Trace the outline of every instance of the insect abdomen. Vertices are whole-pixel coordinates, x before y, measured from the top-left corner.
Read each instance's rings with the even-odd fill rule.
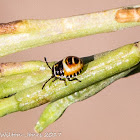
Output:
[[[73,56],[68,56],[70,57],[65,57],[67,58],[63,59],[63,62],[64,74],[67,78],[71,78],[75,76],[76,76],[82,72],[83,67],[83,63],[81,59],[77,57]]]

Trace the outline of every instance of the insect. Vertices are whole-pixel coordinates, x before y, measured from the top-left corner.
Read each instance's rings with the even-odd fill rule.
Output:
[[[62,80],[64,81],[66,86],[67,86],[66,82],[66,78],[69,81],[77,80],[77,81],[81,82],[80,80],[76,78],[77,75],[81,73],[83,69],[83,65],[84,65],[82,60],[79,58],[75,56],[69,56],[65,58],[53,65],[52,67],[52,69],[49,65],[46,59],[46,57],[44,57],[44,59],[47,65],[52,71],[52,75],[43,85],[42,90],[46,84],[50,79],[55,78],[53,81],[53,82],[58,79]]]

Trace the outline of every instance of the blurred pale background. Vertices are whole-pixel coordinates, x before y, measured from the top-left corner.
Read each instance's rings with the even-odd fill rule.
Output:
[[[140,96],[139,92],[140,88],[139,86],[140,80],[140,74],[137,74],[130,77],[119,80],[108,87],[96,95],[86,100],[72,105],[67,109],[62,117],[53,124],[48,127],[42,134],[43,135],[48,132],[55,132],[57,133],[61,132],[60,136],[48,138],[49,139],[66,140],[136,140],[140,140]],[[100,11],[119,7],[135,5],[138,4],[138,0],[87,0],[39,0],[0,0],[0,23],[8,22],[21,19],[51,19],[65,17],[82,14]],[[140,27],[133,28],[111,33],[107,33],[95,35],[90,36],[61,42],[40,47],[13,54],[0,58],[0,62],[10,62],[21,61],[38,60],[42,60],[45,55],[49,61],[59,60],[66,56],[71,55],[75,55],[80,57],[94,54],[109,50],[114,49],[123,45],[138,41],[140,40],[139,34],[140,32]],[[46,105],[41,106],[36,108],[25,112],[19,112],[8,115],[0,119],[0,133],[17,133],[25,135],[29,133],[35,133],[33,129],[35,124]],[[40,138],[36,136],[32,137],[26,137],[9,137],[9,139],[31,139]],[[45,137],[39,139],[47,139]],[[1,140],[1,134],[0,137]]]

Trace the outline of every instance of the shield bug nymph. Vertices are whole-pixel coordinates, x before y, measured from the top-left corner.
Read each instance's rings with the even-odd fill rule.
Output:
[[[80,80],[75,77],[82,72],[83,66],[84,65],[82,60],[79,58],[75,56],[69,56],[56,63],[52,66],[52,69],[49,65],[46,59],[46,57],[44,57],[44,59],[47,65],[52,71],[52,75],[44,84],[42,88],[43,89],[46,84],[50,79],[55,78],[53,81],[53,82],[57,79],[63,80],[65,83],[65,85],[67,85],[66,82],[66,78],[69,81],[77,80],[77,81],[81,82]]]

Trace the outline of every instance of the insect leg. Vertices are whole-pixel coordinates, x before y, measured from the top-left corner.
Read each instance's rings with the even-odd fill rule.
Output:
[[[52,76],[43,84],[42,89],[42,91],[48,81],[54,77],[55,76]]]
[[[55,78],[52,82],[56,81],[57,80],[56,76]]]
[[[65,82],[65,86],[67,86],[66,79],[64,79],[58,78],[61,80]]]
[[[44,59],[48,67],[52,70],[52,69],[49,65],[45,56]]]
[[[66,78],[70,81],[72,81],[76,80],[80,82],[82,82],[80,80],[76,78],[72,79]]]

